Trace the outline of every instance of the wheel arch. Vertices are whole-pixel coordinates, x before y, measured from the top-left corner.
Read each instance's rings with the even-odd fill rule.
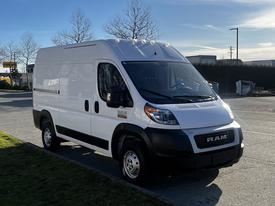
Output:
[[[44,119],[48,119],[54,127],[54,123],[51,115],[49,111],[48,110],[36,111],[38,110],[33,110],[33,113],[34,123],[37,128],[41,130],[42,128],[42,123]]]
[[[42,110],[40,116],[40,121],[39,126],[40,124],[40,131],[42,128],[42,124],[44,119],[48,119],[52,125],[53,129],[54,135],[58,135],[56,133],[56,128],[50,112],[47,110]]]
[[[140,127],[136,125],[125,123],[120,123],[115,129],[112,137],[111,144],[111,148],[112,156],[114,159],[118,159],[125,139],[130,136],[132,136],[139,140],[143,142],[148,150],[149,152],[152,147],[152,144],[150,140],[146,134],[143,128]]]

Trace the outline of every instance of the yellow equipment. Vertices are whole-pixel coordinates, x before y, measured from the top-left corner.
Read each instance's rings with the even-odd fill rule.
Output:
[[[10,77],[0,76],[0,81],[4,81],[8,84],[11,85],[11,81]]]

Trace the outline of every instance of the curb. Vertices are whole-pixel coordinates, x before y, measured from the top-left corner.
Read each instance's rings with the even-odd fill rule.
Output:
[[[109,179],[115,183],[128,187],[130,187],[149,196],[150,196],[155,199],[159,200],[167,204],[168,205],[173,205],[173,203],[167,199],[160,195],[141,187],[134,185],[123,180],[107,173],[99,170],[99,169],[87,165],[72,159],[65,157],[53,152],[51,152],[35,145],[31,143],[20,140],[21,141],[28,146],[34,149],[59,158],[63,160],[68,161],[72,163],[85,168],[96,173],[96,174],[101,175]]]

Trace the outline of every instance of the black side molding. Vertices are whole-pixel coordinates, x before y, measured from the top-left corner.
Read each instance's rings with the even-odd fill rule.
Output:
[[[109,148],[109,142],[106,140],[96,137],[79,132],[62,126],[56,125],[56,129],[58,133],[65,135],[83,142],[96,146],[103,149],[108,150]]]

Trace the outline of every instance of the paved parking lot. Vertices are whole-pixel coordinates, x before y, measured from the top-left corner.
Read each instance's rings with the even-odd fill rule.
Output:
[[[245,98],[227,98],[225,100],[231,107],[237,120],[243,128],[245,140],[245,150],[244,155],[240,162],[232,167],[222,169],[219,171],[205,171],[197,173],[188,173],[172,177],[156,177],[154,184],[147,189],[164,197],[177,205],[271,205],[275,205],[275,101],[275,97],[249,97]],[[27,92],[11,93],[0,92],[0,129],[30,143],[41,146],[40,131],[34,128],[32,116],[32,98],[31,93]],[[89,150],[75,145],[66,143],[59,152],[59,154],[89,165],[114,176],[120,177],[116,162],[108,158],[102,157],[95,154]]]

